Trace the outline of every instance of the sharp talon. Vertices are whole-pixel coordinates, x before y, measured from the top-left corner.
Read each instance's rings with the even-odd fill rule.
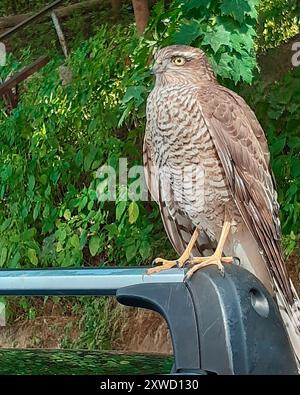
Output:
[[[187,260],[186,262],[185,260],[184,267],[187,267],[191,265],[191,261],[190,260]]]
[[[186,273],[183,279],[183,282],[186,283],[186,281],[191,277],[187,274],[189,273]]]
[[[240,259],[237,257],[233,257],[233,263],[238,266],[242,265],[241,264]]]
[[[225,277],[225,272],[223,264],[220,268],[219,266],[219,270],[222,277]]]
[[[159,259],[157,258],[156,258],[152,261],[151,266],[153,267],[158,264],[161,263]]]
[[[180,261],[178,260],[176,260],[176,267],[179,268],[180,268]]]

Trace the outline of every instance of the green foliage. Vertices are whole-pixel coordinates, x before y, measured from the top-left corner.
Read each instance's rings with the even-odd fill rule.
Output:
[[[112,343],[118,336],[122,321],[125,317],[122,307],[118,306],[113,299],[106,297],[100,298],[80,298],[80,304],[83,310],[83,315],[81,321],[80,319],[79,327],[81,334],[75,344],[66,344],[67,348],[75,348],[92,350],[97,349],[107,350],[112,349]]]
[[[96,190],[102,181],[96,177],[96,170],[106,163],[118,169],[118,157],[128,157],[131,164],[138,163],[140,152],[136,147],[141,141],[141,128],[131,125],[131,131],[117,129],[120,116],[120,101],[124,94],[124,88],[121,83],[127,68],[126,63],[128,47],[118,45],[127,35],[129,43],[132,36],[132,29],[114,28],[109,32],[107,27],[102,27],[94,38],[80,47],[71,58],[69,65],[73,72],[73,80],[71,85],[63,87],[59,78],[57,68],[59,59],[54,60],[36,77],[26,84],[26,90],[18,107],[8,119],[3,112],[0,119],[0,203],[0,267],[64,266],[102,263],[135,264],[148,259],[155,254],[154,249],[159,243],[162,227],[157,221],[159,214],[156,208],[147,215],[143,203],[105,202],[98,204]],[[3,76],[8,73],[11,62],[1,70]]]
[[[191,45],[201,47],[209,57],[216,72],[220,78],[233,80],[236,83],[240,81],[251,82],[256,65],[254,49],[255,30],[257,14],[256,9],[257,0],[237,0],[213,1],[209,0],[197,1],[190,0],[186,1],[180,1],[178,0],[174,2],[175,6],[181,4],[177,31],[171,37],[172,43],[177,43]]]
[[[300,4],[298,0],[268,0],[266,1],[260,1],[258,9],[258,38],[257,43],[261,51],[277,46],[298,33],[299,33]]]

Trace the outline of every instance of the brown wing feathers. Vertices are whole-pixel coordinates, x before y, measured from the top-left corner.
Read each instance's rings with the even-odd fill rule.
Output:
[[[261,247],[271,270],[282,290],[292,304],[292,293],[283,258],[280,242],[280,229],[278,217],[278,204],[276,198],[275,187],[269,167],[269,153],[266,140],[262,130],[253,112],[241,98],[225,88],[214,85],[214,90],[208,88],[199,90],[199,104],[216,148],[237,206],[249,229]]]

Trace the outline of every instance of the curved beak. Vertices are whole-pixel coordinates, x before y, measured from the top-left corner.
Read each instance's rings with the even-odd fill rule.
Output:
[[[163,68],[163,66],[161,62],[157,61],[156,61],[153,66],[151,70],[151,74],[154,75],[158,73],[160,73],[164,71]]]

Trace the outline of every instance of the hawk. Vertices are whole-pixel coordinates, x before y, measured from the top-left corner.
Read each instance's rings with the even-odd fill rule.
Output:
[[[148,270],[148,275],[176,266],[183,267],[187,262],[191,266],[185,277],[190,277],[195,271],[209,265],[216,265],[223,274],[223,263],[231,263],[237,256],[241,265],[258,277],[276,299],[296,355],[300,360],[300,300],[287,273],[282,252],[280,224],[278,214],[279,208],[273,175],[270,166],[270,157],[265,134],[254,113],[239,95],[219,84],[203,51],[189,46],[174,45],[161,49],[156,53],[153,71],[156,77],[156,83],[147,100],[147,122],[144,140],[143,159],[147,186],[154,200],[158,203],[166,232],[179,257],[176,261],[158,258],[153,262],[162,264]]]

